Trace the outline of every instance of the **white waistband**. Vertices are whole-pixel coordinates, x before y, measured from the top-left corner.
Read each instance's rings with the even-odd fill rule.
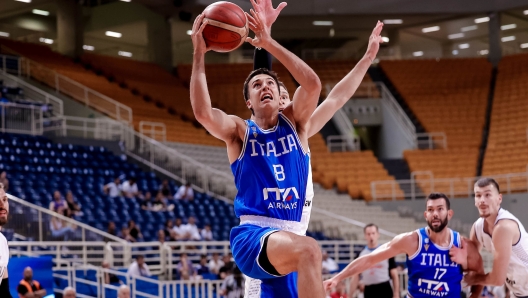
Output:
[[[240,216],[240,221],[241,219],[240,225],[246,224],[250,224],[262,227],[267,227],[276,228],[281,230],[290,232],[294,233],[298,235],[305,235],[300,222],[291,221],[278,219],[261,216],[249,215]]]

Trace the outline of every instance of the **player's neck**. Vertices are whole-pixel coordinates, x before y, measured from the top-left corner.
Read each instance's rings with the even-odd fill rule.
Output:
[[[378,247],[378,243],[376,242],[377,243],[373,243],[371,246],[370,243],[368,244],[367,245],[368,248],[371,249],[376,249]]]
[[[276,126],[278,121],[278,113],[275,113],[271,115],[265,115],[255,114],[252,118],[255,123],[262,129],[267,130],[272,128]]]
[[[484,219],[485,223],[484,228],[485,226],[485,230],[490,234],[494,233],[493,232],[493,229],[498,216],[498,212],[493,214],[492,214]]]
[[[446,247],[451,241],[450,237],[451,237],[450,229],[446,227],[442,231],[438,232],[434,232],[430,229],[429,228],[427,229],[429,238],[430,238],[432,242],[440,246]]]

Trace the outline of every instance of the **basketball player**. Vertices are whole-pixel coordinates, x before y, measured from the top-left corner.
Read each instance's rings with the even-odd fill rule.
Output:
[[[510,291],[512,297],[528,297],[528,235],[523,225],[516,217],[506,210],[501,208],[502,196],[497,182],[491,178],[481,178],[474,184],[475,204],[479,212],[480,218],[474,223],[469,238],[477,243],[478,248],[484,247],[487,251],[492,252],[494,258],[492,271],[486,274],[468,274],[463,280],[470,285],[485,285],[502,286],[505,282]],[[460,264],[464,264],[465,256],[471,254],[465,248],[459,249],[452,248],[451,252],[453,256],[453,260]]]
[[[452,218],[454,212],[450,208],[450,202],[447,196],[441,193],[431,193],[426,200],[426,209],[424,216],[427,222],[427,227],[411,232],[398,235],[391,241],[381,246],[370,254],[360,257],[347,266],[344,270],[332,278],[324,282],[325,289],[330,289],[346,278],[356,275],[381,262],[402,253],[407,254],[408,280],[408,298],[436,297],[459,298],[461,294],[462,269],[467,270],[483,272],[482,260],[475,244],[465,239],[461,239],[459,233],[447,228],[448,221]],[[465,246],[469,252],[466,257],[465,265],[460,265],[450,260],[449,249],[454,246]],[[471,297],[479,297],[483,286],[478,286],[472,289]]]
[[[317,242],[312,238],[298,235],[305,201],[313,197],[306,125],[316,107],[322,84],[316,74],[300,59],[273,40],[270,35],[270,28],[261,16],[266,13],[252,11],[248,17],[250,28],[255,34],[255,38],[246,40],[254,46],[266,49],[284,65],[300,85],[293,98],[292,103],[279,114],[279,96],[278,81],[275,74],[265,69],[261,69],[251,72],[244,84],[243,94],[247,106],[255,116],[255,120],[245,120],[212,108],[205,73],[204,56],[208,49],[201,33],[208,22],[201,14],[195,21],[191,35],[194,47],[193,68],[190,86],[191,102],[196,119],[214,136],[225,141],[238,192],[235,201],[235,211],[242,223],[231,230],[230,241],[235,261],[245,275],[258,279],[276,278],[298,271],[299,297],[324,297],[321,272],[321,253]],[[278,296],[270,293],[267,297]]]
[[[4,235],[0,232],[0,297],[12,298],[9,289],[8,270],[7,268],[9,260],[9,250],[7,241]],[[4,226],[7,222],[9,213],[9,203],[7,195],[4,189],[3,184],[0,183],[0,227]]]

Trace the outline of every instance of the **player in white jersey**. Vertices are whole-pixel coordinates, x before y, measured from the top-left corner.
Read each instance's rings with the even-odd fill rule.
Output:
[[[0,232],[0,297],[4,298],[10,298],[12,297],[9,291],[8,270],[7,268],[9,260],[9,250],[7,241],[4,235]],[[8,198],[4,189],[4,185],[0,183],[0,228],[7,223],[9,212],[9,205]]]
[[[480,217],[473,225],[470,237],[479,247],[493,253],[494,258],[492,271],[486,274],[469,274],[463,279],[470,285],[485,285],[502,286],[505,282],[510,291],[511,297],[524,298],[528,297],[528,234],[520,221],[508,211],[501,208],[502,197],[498,183],[493,178],[481,178],[474,184],[475,200],[475,205],[478,209]],[[463,249],[453,248],[451,252],[454,261],[460,264],[459,259],[463,260],[467,252]]]

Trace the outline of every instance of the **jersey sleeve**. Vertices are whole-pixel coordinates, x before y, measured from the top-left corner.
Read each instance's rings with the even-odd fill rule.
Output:
[[[17,287],[17,292],[22,295],[25,295],[28,291],[26,287],[20,284]]]

